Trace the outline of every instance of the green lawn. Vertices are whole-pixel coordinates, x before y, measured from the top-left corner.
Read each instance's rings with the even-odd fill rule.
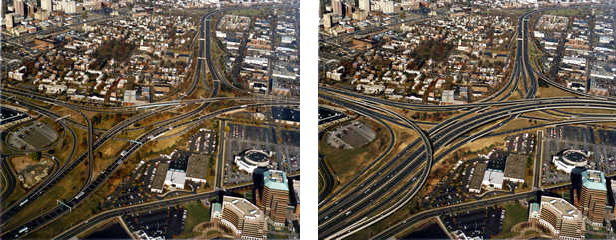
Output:
[[[549,14],[562,16],[566,16],[568,17],[573,16],[577,16],[581,15],[582,11],[578,9],[560,9],[556,10],[552,10],[547,12]]]
[[[511,228],[515,225],[521,222],[527,221],[528,217],[528,209],[520,204],[520,203],[516,201],[505,204],[503,207],[506,211],[505,218],[503,222],[503,226],[502,231],[498,236],[494,236],[494,238],[502,239],[511,237],[516,234],[511,232]]]
[[[330,167],[333,173],[339,181],[338,184],[342,185],[349,181],[356,174],[374,160],[378,156],[386,150],[389,143],[390,137],[386,129],[374,122],[363,119],[361,121],[365,123],[375,131],[377,137],[369,143],[361,147],[353,149],[340,149],[332,147],[327,143],[325,135],[319,142],[319,153],[324,156],[324,160]]]
[[[263,15],[262,11],[257,9],[239,9],[241,10],[236,10],[228,11],[229,14],[241,15],[246,16],[256,16]]]
[[[268,239],[287,239],[290,237],[287,235],[273,233],[269,233],[271,234],[268,234]]]
[[[192,232],[193,228],[200,223],[210,220],[210,208],[206,207],[199,201],[193,201],[184,205],[184,206],[188,211],[187,217],[185,221],[184,229],[183,233],[176,237],[179,238],[186,238],[195,237],[201,233]]]

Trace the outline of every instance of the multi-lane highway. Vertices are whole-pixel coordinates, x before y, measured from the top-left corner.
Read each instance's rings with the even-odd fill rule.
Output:
[[[489,135],[514,119],[531,112],[570,109],[598,109],[616,111],[616,105],[612,101],[588,95],[580,95],[576,97],[565,97],[536,99],[538,83],[536,72],[532,67],[528,54],[528,17],[540,11],[534,10],[521,15],[518,20],[516,54],[511,78],[504,88],[485,100],[477,103],[441,106],[416,103],[407,103],[392,101],[325,86],[319,86],[320,98],[333,104],[344,107],[365,116],[382,119],[394,124],[407,127],[413,126],[381,106],[418,111],[455,111],[461,113],[436,125],[428,131],[428,140],[416,140],[369,174],[361,173],[361,180],[353,179],[353,188],[342,193],[338,192],[324,198],[319,207],[319,238],[334,239],[347,237],[381,220],[406,204],[424,184],[420,179],[424,179],[429,171],[432,160],[437,161],[469,142]],[[586,119],[577,119],[552,123],[552,125],[610,121],[614,121],[614,115],[608,113],[606,117],[590,116]],[[524,100],[506,100],[516,91],[523,94]],[[433,148],[435,155],[429,157],[428,150],[421,142],[429,142]],[[430,216],[419,216],[417,220]]]
[[[0,222],[5,223],[26,207],[35,207],[29,205],[49,190],[87,157],[90,161],[89,166],[93,166],[92,151],[97,149],[107,141],[134,124],[155,115],[169,110],[176,106],[195,104],[200,105],[189,112],[149,125],[154,128],[147,131],[132,141],[108,167],[93,179],[92,168],[89,169],[89,180],[77,194],[57,207],[47,210],[18,227],[10,229],[3,229],[0,238],[13,238],[22,237],[48,224],[57,218],[67,213],[71,208],[75,208],[99,188],[126,160],[144,144],[155,139],[176,128],[196,126],[197,123],[228,113],[249,108],[275,106],[299,106],[299,102],[294,99],[256,98],[223,98],[217,97],[220,90],[221,74],[217,71],[215,66],[210,59],[210,24],[211,17],[227,10],[240,8],[216,9],[204,15],[200,29],[199,48],[194,76],[189,89],[177,100],[127,107],[104,107],[73,104],[16,89],[7,88],[6,93],[22,97],[22,99],[32,99],[78,111],[83,110],[94,112],[138,112],[134,116],[117,124],[103,133],[94,141],[91,121],[87,120],[85,126],[69,119],[63,119],[58,122],[65,128],[70,129],[67,122],[88,129],[88,151],[76,159],[65,165],[14,204],[3,210]],[[203,111],[214,101],[228,101],[239,102],[246,101],[246,104],[233,106],[203,114]],[[211,90],[207,98],[187,100],[181,99],[194,93],[199,81],[203,81],[203,86],[210,86]],[[41,113],[52,118],[61,118],[55,114],[38,105],[24,101],[24,106]],[[205,65],[204,60],[212,76],[212,85],[205,80]],[[164,205],[168,203],[152,203],[153,206]],[[145,109],[151,109],[151,111],[140,111]],[[199,195],[193,198],[198,199]]]
[[[209,199],[218,196],[219,192],[216,191],[187,195],[185,196],[151,202],[140,204],[123,207],[102,212],[68,229],[54,238],[55,239],[69,239],[102,222],[113,217],[126,215],[131,213],[147,211],[180,204],[191,201],[202,199]],[[253,185],[248,184],[231,188],[228,190],[232,192],[250,187]]]

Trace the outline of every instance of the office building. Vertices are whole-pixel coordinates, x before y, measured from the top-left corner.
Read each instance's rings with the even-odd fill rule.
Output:
[[[538,224],[547,228],[555,239],[570,240],[579,240],[584,239],[585,227],[582,212],[573,205],[561,198],[543,196],[541,199],[541,203],[532,203],[529,207],[529,222]]]
[[[332,15],[331,13],[327,13],[323,15],[323,22],[324,30],[329,30],[332,26]]]
[[[382,1],[381,4],[381,11],[385,14],[393,14],[395,12],[394,3],[393,1],[389,0],[387,1]]]
[[[334,15],[339,16],[343,16],[344,5],[342,1],[343,0],[332,0],[332,10]]]
[[[13,13],[9,13],[5,15],[5,20],[4,18],[6,28],[8,29],[12,29],[14,26],[14,15]]]
[[[25,2],[24,4],[23,0],[13,0],[13,3],[14,13],[19,16],[25,16]]]
[[[41,9],[47,11],[53,11],[53,9],[52,0],[41,0]]]
[[[285,172],[276,170],[269,170],[264,173],[264,186],[263,193],[262,208],[272,224],[275,226],[284,226],[288,212],[289,200],[289,190],[287,177]]]
[[[586,170],[581,173],[581,187],[577,203],[579,208],[587,219],[588,223],[594,226],[602,226],[606,213],[607,193],[606,180],[603,172],[594,170]]]
[[[7,12],[8,14],[8,9],[7,2],[6,0],[0,0],[0,4],[1,14],[4,16]]]
[[[293,189],[296,201],[295,212],[295,213],[299,218],[300,214],[300,180],[292,180]]]
[[[370,0],[359,0],[359,9],[363,11],[368,11],[372,10],[370,8]]]
[[[344,17],[347,18],[351,18],[352,16],[352,12],[353,14],[354,9],[352,5],[348,3],[345,3],[344,6]]]
[[[34,18],[35,16],[36,11],[37,13],[37,8],[36,3],[32,2],[28,2],[26,5],[27,16],[31,18]]]
[[[77,13],[77,3],[74,1],[64,1],[62,4],[64,12],[68,14],[73,14]]]
[[[230,228],[234,233],[236,238],[251,240],[258,240],[267,239],[267,225],[263,212],[249,201],[245,199],[231,196],[224,196],[223,199],[222,204],[218,203],[214,203],[212,207],[212,220],[220,223]]]

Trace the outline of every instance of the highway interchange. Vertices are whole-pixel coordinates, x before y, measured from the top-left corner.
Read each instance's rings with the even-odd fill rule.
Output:
[[[512,75],[505,87],[493,95],[479,102],[470,104],[442,106],[397,102],[324,86],[319,86],[319,98],[346,108],[358,114],[373,119],[387,128],[390,139],[388,146],[384,152],[375,157],[374,163],[388,161],[381,165],[371,164],[363,169],[349,182],[333,191],[333,177],[327,171],[322,173],[327,179],[328,188],[319,195],[319,238],[326,239],[344,238],[371,226],[399,210],[414,198],[422,188],[428,178],[432,165],[468,142],[496,134],[495,130],[526,113],[543,111],[557,117],[559,113],[567,115],[566,109],[596,109],[616,111],[616,107],[611,98],[597,97],[571,90],[551,80],[533,68],[528,55],[528,29],[527,18],[541,11],[533,10],[521,16],[518,22],[516,57]],[[5,103],[15,104],[57,121],[71,136],[73,144],[71,153],[63,165],[18,201],[0,212],[0,223],[4,224],[26,207],[37,207],[30,204],[44,194],[85,160],[89,161],[88,179],[77,194],[56,207],[45,211],[18,227],[3,230],[0,238],[22,238],[69,212],[68,206],[75,208],[102,186],[115,171],[144,144],[176,128],[191,126],[226,113],[248,108],[268,106],[299,106],[299,101],[289,99],[244,97],[234,98],[218,96],[222,84],[232,89],[238,89],[231,81],[225,78],[211,61],[210,36],[210,20],[215,15],[235,8],[212,10],[203,16],[199,34],[197,64],[193,80],[189,88],[179,99],[134,106],[118,107],[107,107],[74,104],[17,89],[5,87],[0,99]],[[198,107],[188,112],[154,124],[153,128],[132,141],[108,167],[94,178],[91,152],[99,148],[120,133],[129,129],[136,123],[179,106],[194,106]],[[422,211],[375,235],[374,239],[384,239],[398,234],[421,220],[451,212],[466,210],[500,202],[534,197],[540,190],[514,194]],[[105,220],[128,213],[166,207],[189,201],[215,196],[218,192],[208,192],[146,203],[102,212],[56,236],[57,239],[68,239]],[[72,110],[77,113],[84,111],[114,113],[127,112],[136,113],[132,117],[117,124],[94,139],[94,131],[90,119],[82,115],[85,123],[69,118],[63,118],[38,102]],[[393,108],[429,112],[433,111],[454,112],[460,113],[426,130],[419,126],[420,122],[414,121],[392,110]],[[616,121],[611,114],[578,114],[579,118],[546,123],[532,128],[571,124],[609,122]],[[396,136],[389,123],[407,128],[419,137],[399,152],[393,152]],[[552,86],[576,95],[575,97],[536,98],[539,78]],[[77,138],[72,126],[88,131],[88,151],[77,156],[74,148]],[[196,98],[182,99],[194,93],[200,82],[210,90],[209,95]],[[212,102],[238,102],[242,104],[207,112]],[[506,101],[514,92],[523,92],[524,99]],[[205,81],[206,71],[212,75],[212,82]],[[531,128],[509,130],[524,131]],[[233,191],[248,185],[227,190]],[[26,99],[38,100],[33,103]]]
[[[25,223],[10,229],[3,228],[0,238],[15,238],[24,237],[74,209],[104,184],[109,178],[131,155],[139,150],[144,144],[153,140],[176,128],[185,127],[192,128],[206,120],[228,113],[249,108],[275,106],[300,106],[296,99],[261,97],[218,97],[222,83],[232,89],[237,88],[220,73],[216,65],[207,59],[212,59],[210,46],[211,34],[210,24],[212,17],[229,10],[243,9],[237,7],[210,10],[201,20],[198,44],[199,51],[194,76],[189,88],[176,100],[126,107],[103,107],[99,106],[74,104],[19,89],[4,87],[1,98],[5,103],[16,104],[52,119],[56,119],[61,126],[72,134],[72,152],[66,160],[67,164],[63,165],[19,200],[1,211],[0,221],[3,226],[14,216],[26,207],[37,207],[30,204],[41,197],[69,173],[85,160],[89,161],[88,179],[76,195],[51,209],[40,211],[40,215],[30,219]],[[93,179],[92,165],[93,158],[91,152],[97,149],[120,133],[129,129],[136,123],[178,107],[197,105],[197,107],[190,111],[149,125],[150,129],[135,139],[131,140],[129,145],[123,149],[119,156],[103,171]],[[65,118],[49,110],[48,106],[42,106],[28,100],[34,100],[53,106],[63,107],[78,113],[82,111],[117,113],[122,112],[132,112],[136,114],[105,131],[94,141],[92,123],[85,115],[81,114],[87,124],[69,118]],[[208,198],[214,196],[218,192],[209,192],[181,197],[156,201],[109,211],[79,224],[56,238],[67,239],[96,224],[111,217],[121,215],[126,213],[175,205],[179,203],[196,199]],[[77,137],[72,129],[71,124],[88,131],[88,151],[73,159]],[[198,87],[200,82],[211,90],[208,96],[197,97],[196,99],[182,99],[187,96],[191,96]],[[239,104],[216,110],[207,110],[212,102],[226,102],[232,104]],[[208,71],[212,77],[211,84],[206,80],[205,76]]]
[[[598,109],[616,111],[616,106],[611,99],[583,94],[566,88],[538,73],[533,67],[528,55],[528,21],[532,15],[548,9],[528,11],[519,17],[516,34],[517,44],[513,72],[509,81],[501,90],[480,102],[460,105],[430,105],[398,102],[364,95],[323,85],[319,86],[319,97],[325,101],[375,120],[383,125],[383,121],[410,129],[420,137],[377,168],[360,170],[353,179],[335,191],[330,186],[319,195],[319,239],[339,239],[349,237],[395,213],[409,203],[423,187],[432,165],[467,143],[493,134],[496,130],[525,113],[542,112],[558,117],[554,112],[568,114],[567,109]],[[532,197],[536,192],[525,192],[487,200],[465,203],[460,206],[449,206],[423,211],[387,229],[374,237],[374,239],[385,239],[396,235],[420,220],[450,212],[469,209],[499,202]],[[390,109],[401,109],[430,112],[439,111],[460,113],[433,126],[428,130],[423,130]],[[616,121],[613,114],[581,114],[580,118],[573,119],[569,118],[543,124],[542,127],[582,123],[612,122]],[[536,98],[539,78],[557,88],[576,95],[576,97]],[[328,184],[333,184],[329,168],[320,173]],[[515,92],[521,93],[524,99],[506,101]],[[380,155],[368,168],[383,159]]]

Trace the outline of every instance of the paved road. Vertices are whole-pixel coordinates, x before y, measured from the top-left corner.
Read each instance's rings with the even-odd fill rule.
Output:
[[[128,214],[167,207],[201,199],[207,199],[215,197],[219,195],[220,192],[214,191],[212,192],[208,192],[190,195],[169,199],[167,199],[130,206],[109,210],[98,214],[68,229],[54,238],[55,239],[69,239],[104,221],[104,220],[119,216],[123,216]],[[229,191],[235,191],[251,187],[252,187],[251,183],[229,189]]]
[[[208,106],[210,102],[204,102],[196,109],[190,112],[183,114],[165,122],[166,124],[158,127],[148,132],[140,137],[130,144],[128,148],[122,152],[116,160],[92,182],[88,183],[74,198],[65,203],[69,206],[74,207],[78,204],[102,184],[106,181],[109,176],[117,169],[130,154],[134,152],[144,143],[154,139],[175,127],[179,127],[203,121],[227,112],[239,110],[250,107],[267,106],[299,106],[297,101],[290,100],[288,101],[272,101],[271,103],[257,104],[249,104],[227,108],[197,117],[196,116]],[[54,176],[49,178],[38,188],[28,193],[19,204],[13,206],[5,210],[2,214],[2,222],[6,222],[10,217],[14,215],[49,189],[71,170],[85,159],[85,153],[81,157],[66,166]],[[19,237],[47,224],[52,220],[66,213],[68,209],[63,206],[58,206],[29,221],[20,227],[9,231],[4,230],[1,236],[6,236]],[[95,149],[116,134],[134,123],[144,119],[155,114],[170,108],[158,108],[157,110],[140,114],[128,121],[124,121],[103,134],[97,141],[92,148]],[[215,76],[213,90],[209,97],[214,98],[218,95],[219,87],[219,80]],[[51,103],[75,108],[75,106],[52,99],[45,99]],[[203,76],[199,73],[203,67],[201,58],[197,64],[197,68],[196,79]],[[208,64],[213,75],[216,76],[217,74],[212,65]],[[178,124],[176,123],[187,118],[191,118],[191,120]],[[216,10],[205,16],[209,17],[221,10]],[[176,124],[168,128],[167,124]]]
[[[358,182],[362,176],[369,173],[370,170],[388,156],[391,152],[396,142],[396,135],[390,125],[383,120],[385,118],[392,120],[385,115],[373,116],[370,111],[363,111],[349,108],[349,110],[355,110],[358,114],[366,116],[372,116],[371,119],[387,129],[387,133],[389,136],[389,141],[385,150],[369,164],[363,169],[357,172],[357,174],[349,181],[339,188],[334,192],[331,192],[334,184],[334,177],[331,170],[324,161],[323,159],[319,158],[319,167],[320,175],[323,175],[324,179],[324,188],[322,192],[320,188],[319,199],[319,207],[323,206],[339,195],[347,190]],[[407,128],[411,128],[411,126],[397,121],[400,125]],[[320,173],[325,168],[327,172]],[[327,95],[322,98],[327,99]]]
[[[478,103],[458,106],[428,106],[424,104],[400,103],[369,97],[346,91],[321,86],[319,91],[333,95],[339,99],[329,101],[351,108],[358,108],[366,102],[423,111],[439,111],[466,110],[470,109],[469,113],[481,113],[475,115],[463,114],[464,118],[455,117],[437,125],[428,132],[435,151],[441,151],[436,157],[436,161],[468,142],[484,136],[499,128],[508,122],[524,113],[553,109],[582,108],[615,109],[613,102],[596,99],[570,98],[534,99],[536,92],[537,80],[534,76],[532,67],[528,64],[527,41],[527,19],[534,11],[520,17],[518,29],[518,46],[514,74],[522,81],[526,99],[515,101]],[[423,184],[415,185],[413,180],[404,182],[409,177],[423,177],[420,166],[425,168],[427,160],[421,157],[426,151],[415,141],[367,180],[353,193],[342,196],[340,201],[321,209],[319,213],[319,238],[335,238],[347,236],[376,222],[380,215],[392,214],[383,205],[390,204],[401,206],[410,199],[399,197],[421,188]],[[491,127],[474,135],[469,135],[475,130],[486,126]],[[500,108],[488,111],[488,107],[498,107]]]

